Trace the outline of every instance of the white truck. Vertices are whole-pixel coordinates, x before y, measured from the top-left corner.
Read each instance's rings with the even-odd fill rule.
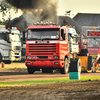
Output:
[[[0,25],[0,27],[0,62],[4,62],[5,64],[9,64],[13,61],[20,61],[21,59],[21,42],[20,35],[20,31],[15,28],[9,29],[4,28],[4,26],[2,29]]]

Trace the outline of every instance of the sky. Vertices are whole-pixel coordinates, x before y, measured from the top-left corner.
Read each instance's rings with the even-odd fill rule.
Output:
[[[71,17],[75,16],[77,13],[99,13],[100,15],[100,0],[59,0],[58,7],[58,15],[65,15],[65,11],[67,11],[71,10],[71,14],[70,12]]]

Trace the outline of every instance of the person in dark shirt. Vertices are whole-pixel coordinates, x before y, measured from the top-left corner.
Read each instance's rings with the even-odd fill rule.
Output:
[[[88,56],[88,50],[84,44],[83,48],[80,53],[82,56]]]

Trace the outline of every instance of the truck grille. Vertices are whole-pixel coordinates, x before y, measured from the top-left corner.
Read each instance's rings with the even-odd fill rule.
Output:
[[[19,55],[19,53],[15,53],[15,55]]]
[[[13,46],[13,49],[16,50],[20,50],[21,47],[19,46]]]
[[[54,52],[55,54],[56,50],[56,44],[29,44],[29,53],[31,53],[33,55],[53,55]]]

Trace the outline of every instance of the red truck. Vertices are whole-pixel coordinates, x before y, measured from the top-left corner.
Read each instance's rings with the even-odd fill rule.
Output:
[[[48,72],[53,72],[54,69],[60,70],[61,74],[65,74],[68,73],[69,69],[69,65],[72,67],[75,61],[77,63],[73,66],[75,67],[76,65],[77,69],[77,70],[81,71],[81,62],[79,58],[76,58],[76,54],[79,52],[78,35],[76,32],[77,31],[73,28],[68,27],[70,26],[64,26],[60,27],[59,25],[38,25],[34,26],[28,26],[27,32],[26,45],[26,49],[25,64],[27,67],[28,72],[29,74],[33,74],[35,71],[39,71],[41,68],[43,73]]]

